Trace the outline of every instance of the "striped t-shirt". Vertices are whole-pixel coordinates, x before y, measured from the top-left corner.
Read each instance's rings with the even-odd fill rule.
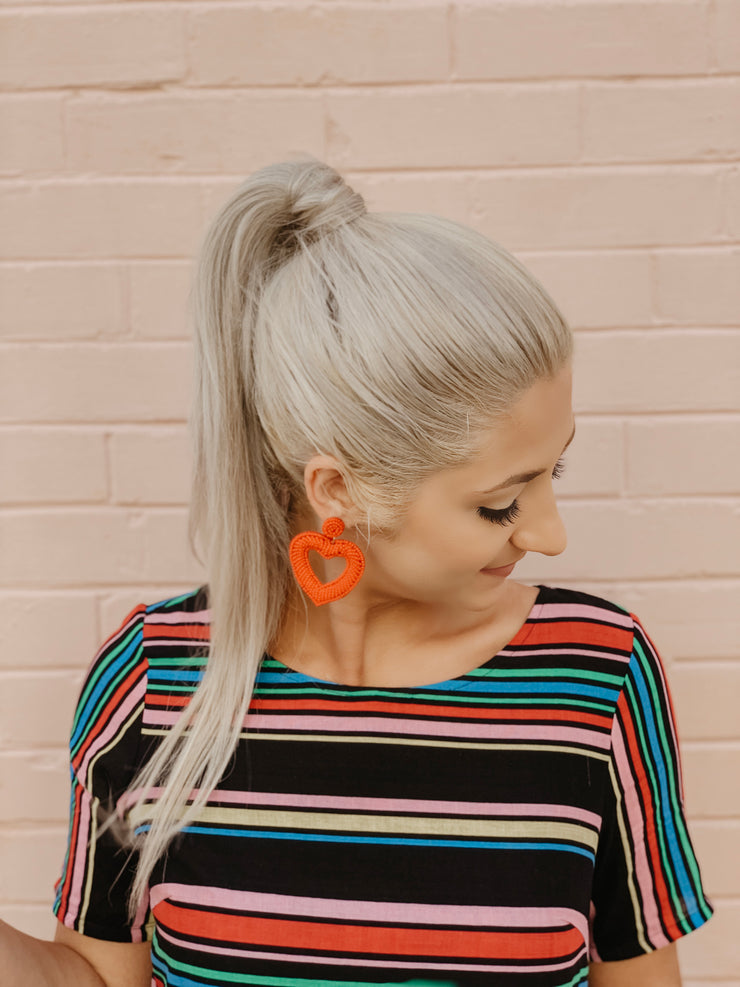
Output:
[[[235,758],[200,814],[178,837],[152,875],[148,899],[132,925],[125,916],[133,862],[109,832],[95,839],[100,817],[126,790],[137,767],[171,726],[202,674],[209,636],[207,588],[133,610],[96,656],[82,690],[71,737],[72,788],[69,844],[54,908],[63,924],[95,938],[120,941],[152,940],[153,984],[171,987],[359,987],[370,984],[565,987],[587,984],[589,962],[625,959],[659,948],[703,924],[711,914],[685,824],[675,728],[662,663],[636,618],[612,603],[575,591],[542,587],[528,618],[509,644],[477,669],[454,679],[418,687],[343,686],[300,674],[266,654]]]

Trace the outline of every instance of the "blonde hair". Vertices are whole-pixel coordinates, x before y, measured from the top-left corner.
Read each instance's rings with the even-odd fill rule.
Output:
[[[535,380],[555,374],[570,358],[573,338],[563,318],[540,284],[504,249],[466,227],[430,215],[368,214],[363,201],[334,170],[318,161],[304,160],[265,167],[240,186],[216,216],[204,239],[192,291],[196,377],[193,411],[194,467],[190,523],[191,544],[202,543],[212,620],[209,656],[204,676],[187,708],[132,785],[139,811],[148,810],[152,825],[142,842],[131,900],[132,912],[145,892],[151,871],[175,834],[195,816],[223,775],[242,731],[260,661],[280,628],[292,579],[288,558],[291,506],[305,505],[304,467],[316,452],[332,455],[343,465],[345,481],[369,534],[396,531],[418,485],[433,472],[464,463],[474,451],[477,430],[492,425]],[[155,800],[150,789],[163,786]]]

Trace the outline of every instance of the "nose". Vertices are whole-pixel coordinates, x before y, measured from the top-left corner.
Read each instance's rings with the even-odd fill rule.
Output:
[[[511,538],[512,543],[522,551],[554,556],[561,554],[567,546],[567,536],[565,527],[557,507],[552,488],[548,492],[543,494],[541,500],[536,504],[531,504],[529,509],[517,524]]]

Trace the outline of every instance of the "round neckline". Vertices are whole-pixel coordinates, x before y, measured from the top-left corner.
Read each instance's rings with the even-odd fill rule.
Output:
[[[293,681],[300,681],[331,690],[346,690],[382,692],[403,692],[446,687],[452,689],[460,689],[470,685],[469,676],[487,667],[509,648],[523,644],[531,633],[538,614],[543,604],[543,599],[546,587],[537,583],[538,594],[526,618],[513,637],[497,652],[480,664],[459,675],[452,678],[435,682],[404,686],[362,685],[347,684],[323,679],[295,670],[266,651],[264,656],[278,666],[281,674]]]

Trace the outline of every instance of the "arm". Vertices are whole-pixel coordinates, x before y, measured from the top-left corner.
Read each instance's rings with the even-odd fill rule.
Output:
[[[95,940],[68,929],[59,923],[54,942],[44,941],[25,934],[0,920],[0,966],[3,970],[3,987],[27,987],[30,983],[37,987],[149,987],[151,980],[150,947],[148,943],[134,944]]]
[[[681,987],[681,980],[678,962],[676,944],[673,943],[655,951],[625,960],[591,964],[589,968],[589,987]]]

